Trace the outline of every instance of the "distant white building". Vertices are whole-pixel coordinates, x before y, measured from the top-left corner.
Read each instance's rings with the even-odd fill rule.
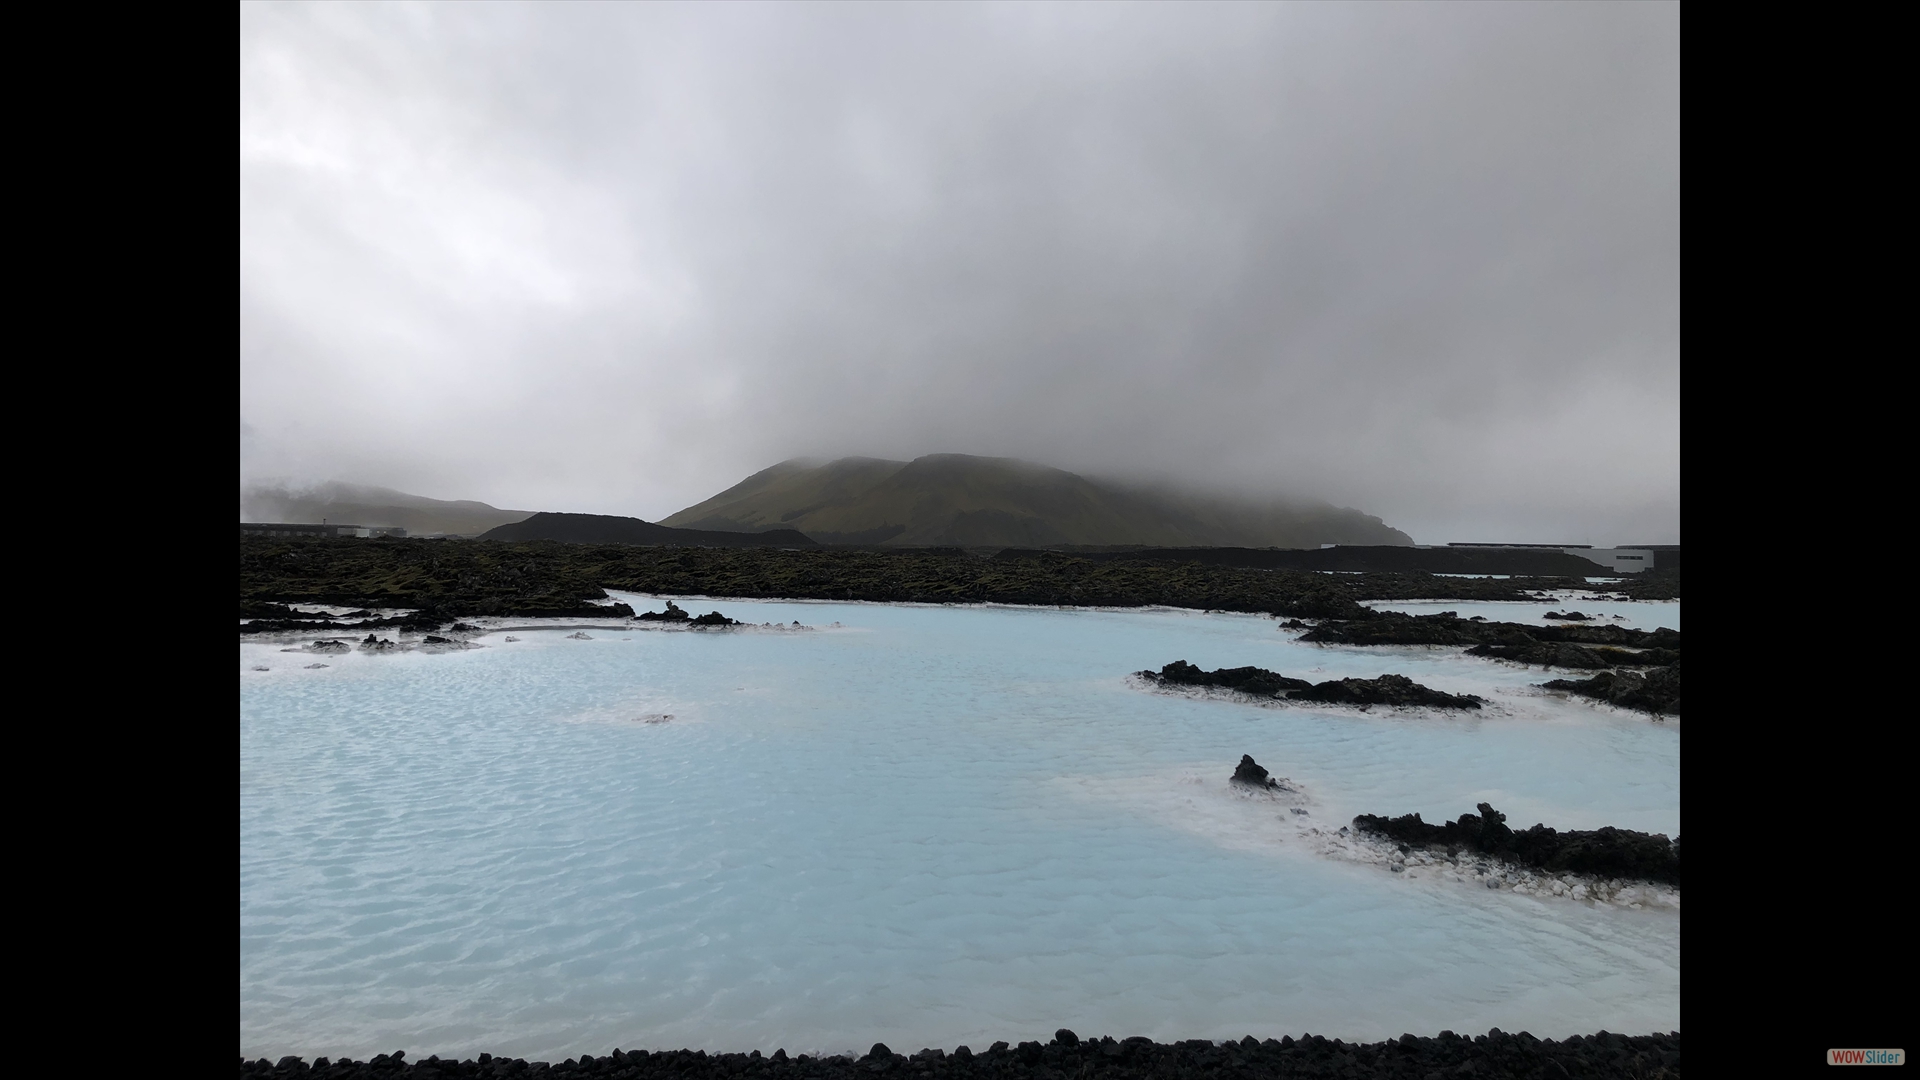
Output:
[[[1650,549],[1620,548],[1589,548],[1582,550],[1568,549],[1569,553],[1581,556],[1621,574],[1636,573],[1653,569],[1655,560],[1654,552]]]
[[[1560,551],[1584,558],[1614,573],[1621,574],[1640,573],[1654,568],[1655,556],[1652,548],[1596,548],[1589,545],[1519,544],[1503,543],[1451,543],[1448,547],[1515,550],[1547,550]]]

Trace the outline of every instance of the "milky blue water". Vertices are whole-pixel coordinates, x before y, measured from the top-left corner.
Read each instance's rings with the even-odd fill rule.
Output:
[[[240,1043],[243,1056],[496,1053],[551,1060],[618,1047],[847,1053],[881,1040],[898,1050],[1050,1037],[1053,1029],[1164,1039],[1316,1034],[1363,1039],[1498,1027],[1547,1035],[1679,1028],[1678,913],[1605,907],[1416,879],[1313,854],[1269,804],[1232,793],[1225,781],[1243,752],[1304,789],[1312,819],[1333,830],[1360,811],[1451,818],[1489,800],[1514,822],[1679,832],[1679,728],[1531,690],[1544,673],[1442,650],[1301,646],[1266,617],[1159,612],[681,601],[751,621],[845,626],[808,632],[513,631],[467,653],[313,656],[240,645]],[[1210,667],[1255,664],[1314,679],[1393,672],[1494,700],[1482,716],[1274,707],[1151,693],[1126,676],[1178,658]]]

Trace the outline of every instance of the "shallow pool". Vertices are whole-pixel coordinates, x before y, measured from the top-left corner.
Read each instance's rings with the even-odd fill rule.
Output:
[[[1316,1034],[1363,1039],[1498,1027],[1547,1035],[1679,1028],[1679,917],[1416,880],[1318,856],[1274,827],[1275,807],[1232,793],[1225,781],[1243,752],[1304,789],[1312,819],[1334,829],[1360,811],[1450,818],[1488,800],[1514,823],[1679,832],[1679,728],[1533,690],[1544,673],[1442,650],[1302,646],[1269,618],[1174,611],[1097,611],[682,600],[688,610],[819,629],[722,631],[518,630],[465,653],[314,656],[256,643],[240,646],[240,1039],[242,1056],[496,1053],[548,1060],[618,1047],[833,1052],[1046,1038],[1055,1030],[1165,1039]],[[1481,715],[1274,707],[1151,693],[1127,675],[1181,658],[1209,668],[1255,664],[1314,679],[1399,672],[1436,688],[1491,698]]]

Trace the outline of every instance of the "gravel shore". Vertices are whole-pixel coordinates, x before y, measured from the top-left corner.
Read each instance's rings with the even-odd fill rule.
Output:
[[[866,1056],[789,1057],[783,1049],[772,1054],[709,1054],[703,1051],[622,1052],[553,1063],[481,1056],[475,1060],[447,1061],[432,1057],[413,1063],[400,1052],[366,1061],[284,1058],[277,1063],[241,1060],[241,1076],[336,1078],[578,1076],[688,1080],[741,1077],[770,1080],[896,1080],[988,1078],[1051,1080],[1218,1077],[1435,1078],[1589,1078],[1632,1077],[1638,1080],[1679,1080],[1680,1033],[1625,1036],[1605,1032],[1558,1041],[1498,1030],[1467,1038],[1445,1030],[1435,1037],[1402,1036],[1397,1040],[1361,1045],[1311,1036],[1218,1043],[1198,1039],[1162,1045],[1141,1037],[1081,1039],[1063,1028],[1051,1042],[996,1043],[983,1051],[924,1049],[908,1056],[877,1043]]]

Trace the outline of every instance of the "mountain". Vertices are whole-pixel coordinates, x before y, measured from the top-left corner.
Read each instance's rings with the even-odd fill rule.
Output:
[[[778,529],[747,533],[739,531],[708,531],[672,528],[630,517],[583,514],[541,512],[521,521],[499,526],[481,535],[478,539],[494,541],[554,540],[572,543],[723,547],[818,547],[815,541],[792,529]]]
[[[398,526],[406,529],[410,535],[449,535],[472,536],[531,517],[532,511],[504,510],[476,501],[443,501],[384,488],[333,482],[295,491],[283,486],[251,486],[241,489],[241,521],[300,523],[329,522],[370,526]]]
[[[940,453],[905,462],[848,457],[824,463],[796,458],[766,469],[705,501],[661,520],[664,526],[717,531],[760,532],[775,528],[797,529],[821,543],[918,546],[1017,547],[1139,545],[1177,547],[1217,546],[1315,548],[1327,543],[1411,546],[1412,538],[1371,516],[1322,503],[1260,502],[1095,481],[1061,470],[1011,459]]]

